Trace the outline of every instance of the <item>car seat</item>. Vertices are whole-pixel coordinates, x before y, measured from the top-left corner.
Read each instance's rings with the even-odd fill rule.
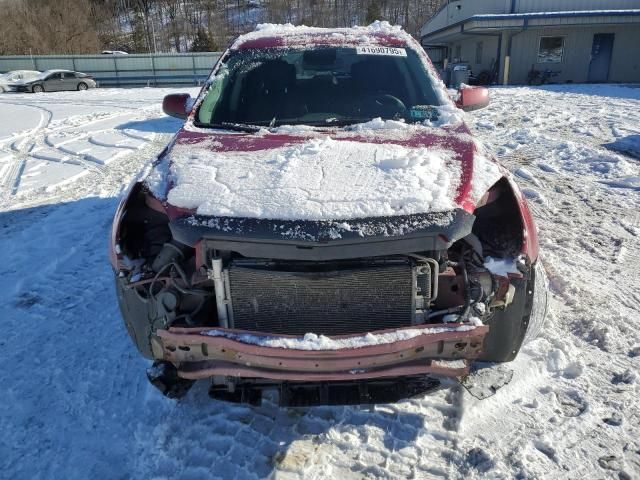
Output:
[[[293,116],[296,109],[295,102],[293,102],[293,91],[296,81],[296,67],[282,60],[268,60],[248,72],[243,80],[240,96],[240,103],[237,116],[238,121],[247,123],[260,122],[268,122],[274,118],[287,118]]]

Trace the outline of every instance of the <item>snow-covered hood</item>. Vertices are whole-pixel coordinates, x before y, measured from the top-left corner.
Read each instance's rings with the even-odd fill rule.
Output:
[[[496,163],[485,155],[481,146],[475,142],[464,124],[438,128],[392,122],[374,121],[348,130],[322,131],[287,127],[255,133],[181,130],[147,177],[146,184],[154,195],[173,209],[206,216],[256,218],[287,220],[341,220],[450,211],[459,207],[471,213],[485,191],[502,176]]]

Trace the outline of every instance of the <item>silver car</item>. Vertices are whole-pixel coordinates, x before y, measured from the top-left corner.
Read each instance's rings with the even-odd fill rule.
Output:
[[[10,84],[9,90],[19,92],[33,92],[31,93],[62,91],[79,90],[79,91],[97,87],[95,80],[88,74],[66,70],[48,70],[43,72],[38,76],[30,81]]]

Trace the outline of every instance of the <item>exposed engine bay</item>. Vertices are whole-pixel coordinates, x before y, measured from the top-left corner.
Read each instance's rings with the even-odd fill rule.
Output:
[[[450,325],[490,326],[497,321],[506,323],[505,310],[514,302],[522,320],[531,301],[525,288],[532,275],[531,265],[516,257],[522,239],[512,232],[523,231],[521,226],[502,221],[493,223],[496,218],[508,218],[509,202],[487,203],[479,208],[467,224],[469,228],[460,239],[451,240],[444,235],[425,234],[423,243],[432,248],[397,253],[398,246],[373,246],[371,241],[358,248],[344,248],[333,260],[297,242],[279,242],[272,257],[245,256],[249,252],[263,252],[270,247],[263,243],[245,244],[238,240],[236,251],[230,237],[209,236],[200,229],[185,236],[185,223],[171,222],[141,185],[131,194],[121,226],[117,252],[120,266],[117,277],[118,296],[128,330],[140,350],[146,357],[165,362],[170,355],[176,368],[187,359],[193,361],[207,359],[206,348],[200,357],[174,357],[157,338],[158,331],[217,328],[273,335],[300,336],[310,333],[332,337],[423,326]],[[444,352],[449,347],[442,343],[429,355],[440,358],[479,358],[510,360],[515,356],[514,343],[519,347],[526,331],[526,319],[508,333],[503,346],[480,345],[479,341],[459,348],[460,354]],[[229,375],[212,375],[212,393],[226,397],[236,391],[245,402],[256,395],[246,392],[247,378],[233,378]],[[516,268],[508,273],[491,271],[486,264],[487,257],[511,259]],[[490,194],[495,197],[512,193],[498,184]],[[251,379],[248,383],[266,388],[263,380]],[[411,245],[420,244],[421,239],[415,234]],[[186,352],[190,348],[184,344],[176,347]],[[414,377],[406,377],[406,385],[412,384]],[[428,228],[442,231],[437,224]]]

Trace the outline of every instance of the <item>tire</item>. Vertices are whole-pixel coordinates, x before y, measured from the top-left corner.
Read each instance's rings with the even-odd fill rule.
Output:
[[[77,86],[77,90],[80,91],[84,91],[88,89],[88,85],[86,83],[82,82],[80,82]]]
[[[489,362],[509,362],[515,358],[524,342],[533,340],[543,328],[546,311],[547,290],[546,277],[540,261],[530,268],[529,276],[520,280],[512,281],[516,289],[513,302],[504,310],[496,312],[488,323],[490,329],[484,341],[483,351],[478,360]]]
[[[37,84],[32,87],[32,92],[35,93],[41,93],[45,91],[43,85]]]

